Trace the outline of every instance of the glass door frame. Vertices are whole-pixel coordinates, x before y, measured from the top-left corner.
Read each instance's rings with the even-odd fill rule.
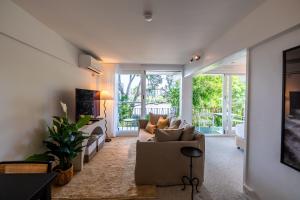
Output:
[[[140,118],[144,120],[148,113],[146,113],[147,109],[146,104],[147,83],[147,72],[156,71],[158,70],[131,70],[123,69],[125,70],[120,70],[118,73],[118,75],[126,75],[124,74],[131,75],[139,75],[140,77],[141,85],[140,83],[141,99],[141,109]],[[117,135],[121,135],[122,133],[129,132],[137,132],[134,130],[128,130],[130,131],[120,130],[118,128],[120,127],[117,127],[118,132],[117,130]],[[180,76],[182,76],[182,71],[174,70],[163,70],[161,71],[172,72],[176,72],[181,73]],[[179,101],[181,102],[182,98],[181,92],[182,78],[180,81],[180,97]],[[118,119],[116,120],[119,120],[119,111],[117,108],[117,115],[116,115]],[[118,87],[116,87],[117,93],[119,96]],[[117,84],[119,84],[119,80],[120,81],[117,77]],[[121,102],[117,102],[116,105],[117,105]],[[180,110],[177,111],[180,113]],[[119,97],[118,95],[118,99],[119,101]]]
[[[232,74],[223,74],[223,89],[222,93],[223,97],[222,114],[222,118],[223,134],[232,134]]]
[[[141,113],[140,117],[143,118],[145,117],[146,108],[145,97],[146,76],[146,72],[143,70],[120,70],[118,73],[118,75],[139,75],[140,77],[141,85],[140,83],[141,97]],[[118,128],[119,128],[117,124],[117,126],[117,135],[121,135],[123,133],[127,133],[132,132],[130,133],[135,133],[138,131],[134,130],[119,130]],[[117,115],[116,115],[118,119],[117,120],[118,122],[119,118],[119,111],[117,108]],[[118,94],[119,95],[119,88],[117,87],[116,86],[117,90],[117,96]],[[120,81],[117,77],[117,83],[119,84]],[[117,106],[119,103],[121,102],[117,102]],[[118,97],[118,101],[119,100],[119,96]]]
[[[232,73],[228,74],[220,73],[214,73],[210,74],[208,73],[202,75],[207,76],[213,76],[218,75],[222,77],[222,93],[220,97],[222,100],[220,105],[221,109],[219,113],[212,113],[214,114],[221,115],[222,117],[222,130],[218,131],[214,131],[219,133],[220,134],[214,133],[208,133],[208,135],[233,135],[235,132],[234,119],[235,113],[233,113],[233,94],[234,90],[233,85],[233,77],[236,76],[240,76],[243,74],[236,74]],[[244,102],[244,106],[245,104],[247,102]]]
[[[223,84],[223,106],[222,108],[223,116],[222,120],[223,119],[222,123],[223,129],[223,133],[227,135],[231,135],[235,133],[233,127],[234,129],[233,123],[234,113],[232,113],[233,103],[233,82],[232,80],[233,76],[245,76],[247,75],[235,74],[222,74],[224,75]],[[244,108],[245,110],[246,102],[246,98],[245,96]],[[246,92],[248,91],[245,91],[245,95],[246,97]]]

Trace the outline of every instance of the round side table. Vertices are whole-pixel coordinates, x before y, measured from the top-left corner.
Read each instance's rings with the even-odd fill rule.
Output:
[[[192,187],[191,199],[193,200],[194,186],[196,186],[196,191],[199,192],[198,190],[199,180],[197,177],[193,177],[193,172],[192,174],[193,168],[193,161],[192,163],[193,158],[198,158],[202,156],[202,152],[200,149],[193,147],[182,147],[181,149],[181,153],[185,156],[190,157],[190,173],[189,177],[187,176],[183,176],[182,178],[182,182],[184,186],[185,187],[181,190],[185,190],[186,186],[185,181],[186,179],[187,181]],[[193,183],[196,182],[195,184]]]

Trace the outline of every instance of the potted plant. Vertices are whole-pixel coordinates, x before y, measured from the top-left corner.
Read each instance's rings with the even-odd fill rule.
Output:
[[[83,141],[89,137],[84,136],[82,131],[79,131],[80,128],[87,124],[90,120],[90,116],[83,116],[75,123],[70,121],[67,116],[67,105],[61,102],[61,105],[64,112],[64,115],[60,117],[55,115],[53,118],[53,123],[52,127],[48,127],[49,137],[45,140],[43,142],[46,146],[48,150],[41,154],[36,154],[31,156],[26,160],[33,161],[58,161],[58,165],[54,167],[54,171],[59,172],[55,180],[56,184],[61,186],[67,184],[71,179],[73,175],[73,169],[72,160],[81,152],[83,147],[82,144]]]

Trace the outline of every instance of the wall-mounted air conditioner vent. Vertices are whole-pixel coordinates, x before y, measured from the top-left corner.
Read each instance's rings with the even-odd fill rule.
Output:
[[[97,60],[91,56],[86,54],[81,54],[79,57],[79,65],[81,68],[85,68],[90,70],[98,74],[102,74],[102,67],[101,62]]]

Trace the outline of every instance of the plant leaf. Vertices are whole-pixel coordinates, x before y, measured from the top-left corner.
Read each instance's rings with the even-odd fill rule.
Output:
[[[42,154],[36,154],[32,155],[25,159],[27,161],[53,161],[55,160],[54,156],[50,155],[46,154],[48,153],[44,153]]]
[[[76,125],[77,129],[79,129],[83,127],[84,125],[88,124],[89,120],[90,122],[91,117],[89,116],[85,116],[81,117],[77,122]]]

